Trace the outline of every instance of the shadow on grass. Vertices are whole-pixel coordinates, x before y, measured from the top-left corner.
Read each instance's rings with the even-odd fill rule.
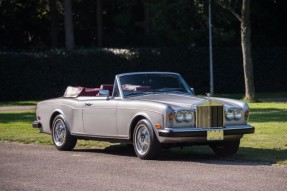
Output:
[[[287,111],[286,109],[270,108],[265,108],[263,109],[251,109],[250,122],[287,122]]]
[[[265,165],[280,164],[287,165],[287,150],[273,150],[267,149],[247,148],[243,147],[239,150],[237,154],[231,157],[224,158],[216,156],[208,146],[197,146],[193,147],[188,147],[181,149],[177,148],[165,149],[162,150],[159,156],[156,160],[159,161],[167,161],[190,162],[196,162],[209,164],[230,165],[245,165],[250,166]],[[134,152],[132,146],[128,145],[120,144],[122,145],[112,145],[103,149],[75,149],[74,152],[93,152],[120,156],[133,157],[133,158],[137,157]]]
[[[27,123],[27,122],[31,123],[36,119],[35,114],[35,112],[31,112],[33,111],[29,112],[21,112],[17,113],[3,112],[0,113],[0,123],[9,123],[16,122]]]

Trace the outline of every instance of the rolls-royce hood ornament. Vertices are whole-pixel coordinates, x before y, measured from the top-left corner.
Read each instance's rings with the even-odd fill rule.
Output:
[[[210,102],[210,93],[206,93],[208,101]]]

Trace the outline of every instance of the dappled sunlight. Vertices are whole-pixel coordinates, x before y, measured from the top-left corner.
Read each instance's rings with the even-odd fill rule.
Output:
[[[138,57],[139,55],[138,51],[130,49],[122,49],[110,48],[107,48],[103,49],[104,51],[111,52],[115,55],[126,58],[127,59],[132,59]]]

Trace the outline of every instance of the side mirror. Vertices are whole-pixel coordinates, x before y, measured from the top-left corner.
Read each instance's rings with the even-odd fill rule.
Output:
[[[99,90],[99,96],[104,96],[108,97],[109,95],[109,90]]]

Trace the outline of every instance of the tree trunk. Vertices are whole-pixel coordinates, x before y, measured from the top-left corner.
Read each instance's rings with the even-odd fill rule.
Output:
[[[255,90],[254,83],[253,66],[253,62],[251,48],[251,37],[250,16],[250,0],[243,0],[242,3],[242,10],[241,31],[241,42],[243,58],[244,79],[245,83],[245,97],[244,99],[249,102],[255,102]]]
[[[96,4],[97,14],[97,39],[98,47],[102,47],[102,41],[103,33],[102,18],[102,11],[101,0],[97,0]]]
[[[70,50],[74,49],[74,37],[73,24],[72,11],[72,7],[71,0],[64,0],[64,11],[65,29],[65,33],[66,47],[69,51]]]
[[[56,0],[49,0],[50,15],[51,23],[51,29],[50,33],[51,37],[51,47],[53,48],[57,48],[58,44],[58,22],[57,15]]]
[[[150,13],[150,9],[149,5],[150,6],[149,4],[144,1],[146,0],[142,0],[142,2],[144,9],[144,29],[145,35],[149,35],[150,31],[150,15],[149,17]]]

